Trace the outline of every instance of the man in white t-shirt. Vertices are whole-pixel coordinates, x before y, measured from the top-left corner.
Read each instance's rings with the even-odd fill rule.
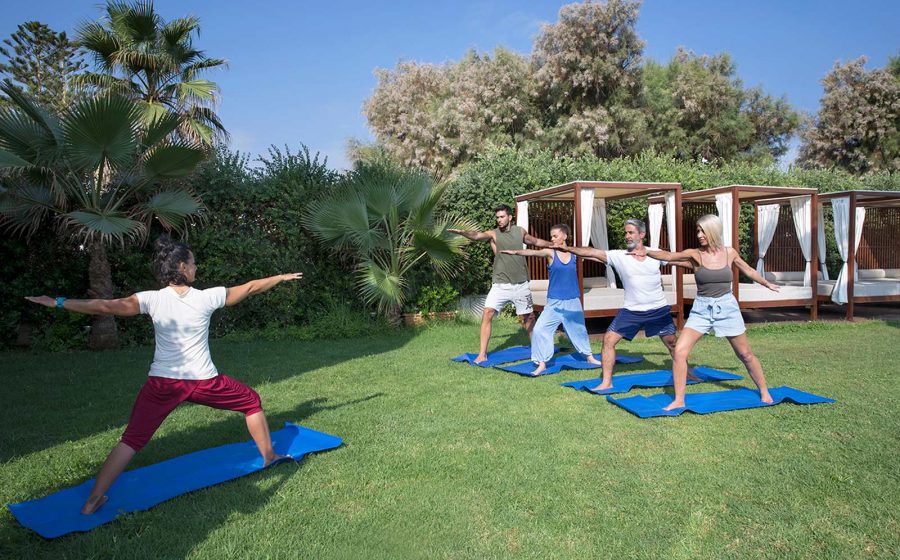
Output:
[[[590,390],[598,391],[611,388],[616,346],[623,338],[630,341],[640,330],[644,330],[647,337],[658,335],[673,357],[676,340],[676,330],[671,315],[671,306],[667,301],[663,292],[660,268],[667,263],[648,257],[638,257],[627,253],[643,246],[646,230],[644,222],[638,219],[628,219],[624,225],[625,243],[627,250],[602,250],[593,248],[577,247],[556,248],[586,258],[599,261],[613,267],[624,284],[624,307],[619,310],[604,336],[601,355],[603,378],[601,384]]]
[[[45,296],[25,298],[34,303],[80,313],[111,315],[124,317],[146,314],[152,318],[155,334],[155,351],[148,378],[136,398],[126,430],[103,464],[81,514],[94,514],[107,500],[106,492],[138,451],[144,447],[167,416],[183,401],[244,413],[248,430],[258,447],[264,467],[288,457],[275,453],[259,394],[239,381],[218,372],[210,356],[208,338],[210,319],[214,311],[227,305],[235,305],[251,295],[265,291],[282,282],[302,278],[302,273],[284,274],[256,280],[231,288],[219,287],[201,290],[192,287],[196,272],[195,257],[187,245],[162,236],[155,245],[154,273],[164,288],[156,291],[144,291],[124,298],[80,300]]]

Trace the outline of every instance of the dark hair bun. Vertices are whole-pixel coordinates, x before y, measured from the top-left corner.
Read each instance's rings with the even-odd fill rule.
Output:
[[[182,285],[188,285],[187,280],[181,272],[180,265],[189,261],[191,252],[189,245],[172,239],[167,235],[162,235],[155,241],[154,248],[153,273],[163,288],[171,284]]]

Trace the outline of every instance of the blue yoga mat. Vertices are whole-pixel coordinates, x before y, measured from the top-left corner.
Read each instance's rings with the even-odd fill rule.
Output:
[[[664,387],[673,385],[672,370],[658,370],[656,371],[619,375],[614,375],[612,379],[613,387],[600,391],[591,391],[590,389],[600,384],[603,378],[598,378],[562,383],[563,386],[602,395],[628,392],[635,387]],[[742,376],[702,366],[698,366],[693,369],[694,373],[701,381],[688,380],[687,384],[695,384],[701,382],[732,380],[740,380]]]
[[[672,402],[672,396],[667,394],[657,394],[649,397],[639,396],[620,398],[607,396],[607,400],[642,418],[662,416],[676,416],[686,411],[702,414],[724,411],[771,406],[786,401],[801,404],[834,403],[834,400],[785,386],[769,389],[774,401],[772,405],[763,404],[757,391],[746,388],[712,392],[687,394],[685,399],[686,407],[664,412],[663,408]]]
[[[545,371],[540,374],[541,376],[558,373],[564,369],[598,369],[602,366],[595,365],[588,362],[583,354],[573,353],[554,358],[547,362]],[[537,366],[534,362],[529,361],[509,366],[496,367],[499,369],[526,376],[532,376],[531,373]],[[638,356],[625,356],[617,354],[615,363],[626,364],[638,363],[644,359]],[[601,354],[595,354],[594,357],[599,360],[601,359]]]
[[[450,359],[451,361],[460,362],[466,362],[472,365],[485,368],[492,367],[501,364],[528,359],[531,355],[531,350],[529,346],[517,346],[500,350],[487,354],[487,360],[476,364],[474,360],[478,357],[477,353],[466,353]],[[553,352],[558,352],[561,348],[555,347]]]
[[[263,461],[253,440],[245,442],[225,445],[195,452],[152,465],[124,472],[107,492],[109,499],[95,514],[81,515],[80,510],[90,493],[94,480],[90,480],[78,486],[59,491],[43,498],[9,505],[9,509],[22,526],[32,529],[44,538],[54,538],[73,532],[84,532],[112,521],[121,514],[144,510],[182,494],[217,484],[262,470]],[[343,444],[340,438],[287,422],[284,428],[271,434],[275,451],[298,460],[309,453],[335,448]]]

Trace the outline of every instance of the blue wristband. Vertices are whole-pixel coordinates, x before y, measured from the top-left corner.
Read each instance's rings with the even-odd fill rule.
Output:
[[[63,309],[63,305],[66,299],[67,298],[61,296],[56,298],[56,307],[60,309]]]

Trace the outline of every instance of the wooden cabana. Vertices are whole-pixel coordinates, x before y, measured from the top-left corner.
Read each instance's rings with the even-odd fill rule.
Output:
[[[677,183],[653,183],[576,181],[517,196],[517,224],[528,229],[531,235],[549,240],[550,229],[554,224],[563,223],[572,226],[573,245],[583,247],[591,246],[603,250],[609,249],[610,234],[607,221],[607,203],[628,199],[658,196],[665,206],[664,212],[668,231],[667,239],[674,239],[674,243],[663,246],[671,250],[681,250],[681,230],[677,227],[681,220],[681,186]],[[578,274],[582,303],[586,317],[613,316],[624,304],[624,291],[618,284],[613,270],[600,262],[578,259]],[[528,265],[534,302],[539,309],[546,304],[548,281],[546,260],[530,256]],[[683,306],[679,284],[680,272],[663,275],[669,279],[662,284],[679,326],[683,325]],[[647,231],[656,237],[652,242],[659,243],[659,235]],[[661,223],[662,211],[655,214]]]
[[[741,205],[753,206],[752,249],[751,266],[782,288],[777,293],[757,284],[740,282],[741,275],[735,268],[733,280],[734,294],[742,309],[781,307],[808,306],[812,320],[817,319],[817,282],[820,276],[816,272],[818,227],[818,194],[817,189],[744,185],[732,185],[682,193],[683,206],[681,228],[684,248],[699,248],[696,231],[697,220],[704,214],[716,214],[723,220],[723,243],[741,251],[740,229]],[[685,274],[683,281],[683,301],[690,304],[696,296],[697,289],[693,274]],[[650,203],[658,203],[660,198],[650,198]],[[786,206],[789,212],[781,211]]]
[[[837,278],[833,280],[827,278],[819,283],[818,293],[820,301],[832,301],[839,304],[846,304],[846,319],[853,321],[855,303],[900,302],[900,191],[845,191],[824,194],[819,197],[822,206],[829,205],[832,209],[835,237],[843,265]],[[849,243],[850,232],[854,232],[855,243]]]

